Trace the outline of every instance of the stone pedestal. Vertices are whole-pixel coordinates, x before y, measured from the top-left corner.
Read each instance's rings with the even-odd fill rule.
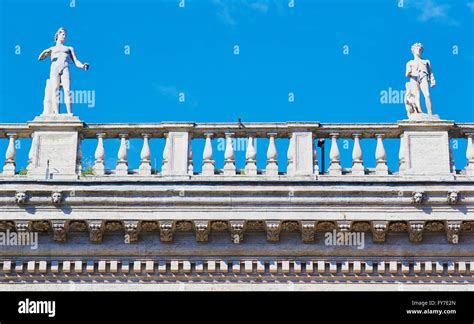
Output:
[[[171,131],[168,135],[169,137],[169,165],[167,175],[179,175],[188,176],[188,164],[189,136],[188,132]]]
[[[291,156],[293,160],[288,170],[288,174],[292,176],[297,175],[312,175],[314,171],[313,168],[313,148],[313,136],[312,132],[293,132],[290,141],[294,141],[293,142],[289,149],[292,152],[289,152],[289,156]]]
[[[80,162],[77,155],[79,142],[79,130],[84,126],[77,116],[62,114],[58,115],[42,116],[37,117],[32,121],[28,123],[28,127],[33,128],[34,132],[30,154],[30,164],[28,167],[28,178],[47,180],[70,180],[77,179],[79,170],[77,166]]]
[[[424,177],[436,179],[439,177],[444,178],[453,178],[453,172],[451,162],[451,156],[448,130],[455,124],[451,121],[446,121],[442,120],[434,121],[419,121],[405,120],[398,122],[399,126],[404,130],[401,141],[403,148],[405,165],[405,169],[400,171],[401,175],[410,176]]]

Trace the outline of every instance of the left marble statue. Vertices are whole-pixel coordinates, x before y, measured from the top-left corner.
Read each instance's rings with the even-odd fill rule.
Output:
[[[48,57],[51,57],[50,77],[46,82],[44,104],[44,110],[42,115],[55,115],[59,114],[60,96],[60,89],[63,88],[64,94],[64,101],[66,106],[67,114],[72,116],[70,80],[69,62],[72,61],[76,67],[85,70],[89,69],[89,63],[81,63],[77,58],[73,47],[64,45],[67,33],[63,27],[59,28],[54,37],[55,45],[43,51],[37,60],[42,60]]]

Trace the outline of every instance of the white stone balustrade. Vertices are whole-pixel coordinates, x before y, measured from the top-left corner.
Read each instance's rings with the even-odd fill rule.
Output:
[[[94,176],[182,177],[240,177],[305,177],[316,180],[328,177],[333,179],[351,176],[361,177],[382,176],[417,177],[439,176],[447,179],[465,176],[474,177],[474,125],[443,122],[431,125],[402,122],[395,124],[339,124],[293,123],[248,123],[242,129],[233,124],[192,123],[130,124],[91,124],[84,128],[77,127],[77,149],[73,165],[78,177],[88,175],[81,170],[82,150],[81,142],[85,140],[95,140],[94,164],[91,171]],[[2,176],[7,177],[15,176],[15,170],[18,166],[15,145],[17,139],[32,137],[33,141],[28,156],[27,172],[37,167],[37,163],[57,157],[40,157],[42,151],[55,152],[59,149],[39,149],[41,136],[32,136],[41,127],[31,128],[19,125],[3,129],[3,137],[8,139]],[[467,142],[466,158],[467,162],[464,170],[454,170],[453,153],[448,144],[452,138],[465,138]],[[120,143],[115,170],[106,170],[105,161],[106,156],[104,141],[120,137]],[[398,162],[400,170],[389,170],[384,139],[400,139]],[[151,164],[153,148],[149,141],[156,138],[164,140],[161,168],[153,172]],[[142,145],[138,155],[134,150],[132,159],[140,161],[137,169],[129,169],[128,139],[142,139]],[[268,138],[265,155],[259,157],[265,159],[262,170],[257,169],[257,139]],[[202,165],[196,166],[194,162],[193,142],[204,138],[204,145],[194,147],[200,153],[202,149]],[[214,139],[225,140],[225,149],[213,151],[212,143]],[[240,141],[245,141],[245,160],[236,159],[235,152],[241,150]],[[278,151],[287,155],[286,168],[278,163]],[[376,143],[375,151],[369,152],[362,144],[369,141]],[[424,141],[439,148],[447,146],[439,151],[432,149],[425,152]],[[329,140],[326,146],[329,152],[317,146],[318,140]],[[375,165],[369,165],[363,156],[370,155],[375,158]],[[223,166],[216,170],[216,160],[223,162]],[[352,141],[352,150],[347,152],[348,141]],[[289,139],[285,148],[279,140]],[[72,136],[75,130],[68,130],[67,136]],[[35,172],[35,178],[42,175]],[[329,165],[325,166],[325,161],[329,161]],[[394,164],[393,157],[388,157]]]

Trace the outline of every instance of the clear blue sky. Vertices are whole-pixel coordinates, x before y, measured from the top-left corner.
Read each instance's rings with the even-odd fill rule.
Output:
[[[79,60],[92,64],[88,72],[72,69],[72,89],[94,91],[95,97],[94,108],[82,103],[73,106],[73,112],[86,122],[155,122],[175,120],[203,122],[235,121],[239,116],[244,121],[393,122],[406,118],[404,104],[381,104],[381,91],[405,89],[405,63],[412,58],[410,47],[414,42],[422,42],[425,47],[424,57],[431,60],[437,83],[432,93],[434,111],[444,119],[466,122],[474,121],[474,44],[474,0],[361,0],[295,0],[293,9],[288,6],[289,0],[186,0],[184,9],[179,6],[180,0],[97,1],[79,0],[71,8],[71,0],[45,1],[1,0],[0,5],[0,122],[26,122],[41,114],[45,80],[49,73],[49,60],[40,62],[36,59],[42,50],[53,45],[53,35],[63,25],[69,33],[65,44],[75,47]],[[288,93],[293,91],[295,102],[288,102]],[[240,46],[240,55],[234,55],[234,45]],[[180,92],[185,93],[185,102],[178,101]],[[130,55],[124,54],[125,46],[130,46]],[[462,159],[464,152],[455,152]],[[350,54],[344,55],[344,45]]]

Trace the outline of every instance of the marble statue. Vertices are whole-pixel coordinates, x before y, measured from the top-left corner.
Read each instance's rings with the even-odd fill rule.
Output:
[[[411,50],[414,58],[406,64],[406,77],[410,77],[410,81],[406,83],[405,106],[406,106],[407,114],[409,119],[439,119],[438,115],[433,115],[432,110],[432,104],[430,96],[429,87],[434,87],[436,84],[430,61],[421,58],[424,49],[422,43],[416,43],[412,45]],[[420,90],[423,94],[427,110],[427,115],[422,112]]]
[[[70,79],[69,62],[72,61],[76,67],[84,70],[88,70],[90,64],[86,63],[81,63],[77,58],[73,47],[64,45],[67,34],[65,28],[59,28],[54,37],[56,45],[44,50],[40,55],[38,60],[42,60],[50,56],[51,60],[50,76],[46,83],[43,115],[55,115],[59,114],[60,93],[60,88],[63,88],[64,94],[64,99],[68,115],[72,115],[70,85]]]

